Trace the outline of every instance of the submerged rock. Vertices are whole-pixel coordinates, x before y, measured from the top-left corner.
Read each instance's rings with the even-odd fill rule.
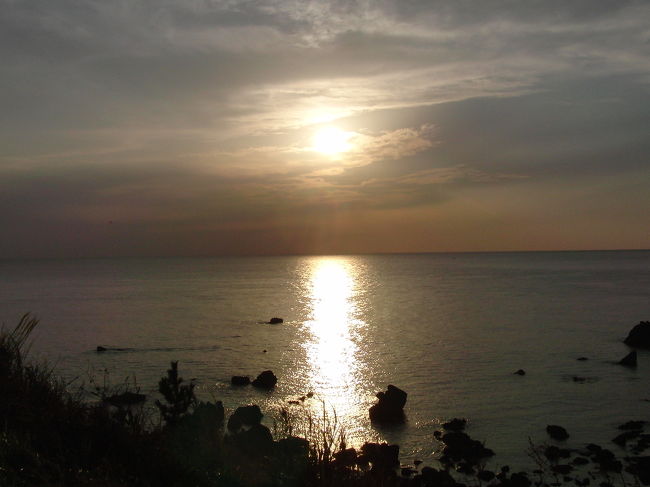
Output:
[[[552,439],[562,441],[568,439],[569,435],[565,428],[557,425],[547,425],[546,430],[548,434]]]
[[[377,393],[378,403],[369,408],[369,414],[371,421],[379,423],[397,423],[406,421],[403,409],[406,403],[407,397],[406,392],[392,385],[388,385],[386,392],[381,392]]]
[[[231,380],[231,384],[237,386],[244,386],[250,384],[250,378],[247,376],[232,376]]]
[[[650,348],[650,321],[641,321],[640,323],[633,327],[628,334],[624,341],[625,344],[632,347],[646,348]]]
[[[628,354],[622,359],[618,362],[621,365],[628,367],[636,367],[637,365],[637,351],[633,351]]]
[[[251,383],[255,387],[269,390],[276,386],[277,378],[271,370],[266,370],[259,374],[257,378]]]

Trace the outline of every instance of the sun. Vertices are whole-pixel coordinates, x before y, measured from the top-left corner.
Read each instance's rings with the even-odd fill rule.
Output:
[[[354,134],[335,127],[323,127],[315,133],[312,140],[313,144],[312,149],[320,153],[332,155],[338,154],[349,151],[352,147],[349,141]]]

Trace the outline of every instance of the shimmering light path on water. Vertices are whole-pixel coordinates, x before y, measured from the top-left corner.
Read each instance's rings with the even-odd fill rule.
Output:
[[[367,399],[365,395],[364,378],[368,373],[368,364],[362,360],[357,342],[363,339],[366,324],[360,317],[359,303],[360,269],[354,265],[354,260],[339,257],[312,259],[307,265],[308,289],[311,311],[309,318],[305,323],[309,332],[303,344],[305,348],[309,367],[309,384],[322,404],[311,402],[311,414],[317,417],[323,414],[323,405],[344,424],[349,441],[356,443],[370,434],[367,425],[362,428],[363,422],[353,420],[367,414],[364,408]]]

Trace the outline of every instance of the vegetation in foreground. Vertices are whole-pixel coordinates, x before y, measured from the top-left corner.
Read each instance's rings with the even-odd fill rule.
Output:
[[[621,459],[610,450],[594,444],[577,449],[562,448],[563,428],[552,426],[546,429],[556,443],[548,445],[531,445],[530,454],[540,468],[530,472],[511,472],[507,466],[492,472],[484,463],[495,453],[464,433],[465,421],[457,419],[448,422],[434,437],[444,445],[439,468],[418,465],[400,466],[398,445],[367,443],[358,450],[346,448],[344,435],[337,426],[335,418],[302,422],[306,429],[297,432],[294,413],[286,409],[281,412],[275,437],[261,422],[263,412],[255,405],[239,407],[226,421],[222,403],[196,401],[193,383],[183,381],[174,362],[158,385],[164,400],[155,402],[160,414],[156,416],[134,405],[142,399],[135,391],[122,391],[118,394],[101,387],[96,388],[101,401],[91,404],[79,394],[72,394],[49,367],[26,362],[27,339],[38,321],[26,314],[14,329],[0,331],[0,485],[13,486],[317,486],[553,487],[567,485],[600,487],[650,485],[650,456],[643,455],[650,445],[650,435],[643,433],[644,421],[631,421],[621,426],[621,432],[613,441],[626,450]]]

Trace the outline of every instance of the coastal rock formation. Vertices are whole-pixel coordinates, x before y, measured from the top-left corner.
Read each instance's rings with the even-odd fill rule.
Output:
[[[618,362],[621,365],[628,367],[636,367],[637,365],[637,353],[636,351],[632,351],[624,357]]]
[[[376,472],[389,470],[399,466],[399,445],[391,445],[384,443],[373,443],[369,442],[362,445],[361,450],[363,457],[372,464],[372,470]]]
[[[268,324],[278,324],[283,323],[283,319],[282,318],[274,317],[269,320]]]
[[[570,437],[565,428],[555,425],[547,425],[546,430],[549,436],[554,440],[563,441]]]
[[[369,414],[371,421],[379,423],[396,423],[405,421],[405,417],[403,409],[407,399],[407,393],[404,391],[392,385],[388,385],[386,392],[379,392],[375,395],[378,399],[378,403],[369,408]]]
[[[444,434],[441,439],[445,446],[441,460],[445,463],[459,461],[464,461],[473,464],[480,460],[495,455],[491,449],[485,447],[480,441],[472,439],[470,436],[463,432],[457,431],[453,431]]]
[[[518,375],[522,376],[526,374],[526,373],[523,369],[519,369],[513,374]]]
[[[271,370],[266,370],[259,374],[257,378],[251,383],[255,387],[269,390],[276,386],[277,378]]]
[[[227,427],[230,433],[234,434],[239,432],[243,426],[252,426],[259,425],[263,416],[263,415],[258,405],[246,406],[238,407],[228,420]]]
[[[250,378],[247,376],[232,376],[231,381],[231,385],[238,386],[243,386],[247,385],[251,383]]]
[[[646,348],[650,348],[650,321],[642,321],[631,329],[624,341],[625,344],[632,347]]]
[[[261,420],[263,416],[260,409],[257,405],[238,407],[230,417],[227,424],[229,435],[228,440],[231,444],[241,449],[245,454],[253,456],[266,455],[270,453],[275,445],[269,428],[261,424]]]
[[[446,430],[451,431],[461,431],[465,428],[467,421],[466,419],[454,418],[453,419],[447,422],[443,423],[442,427]]]

